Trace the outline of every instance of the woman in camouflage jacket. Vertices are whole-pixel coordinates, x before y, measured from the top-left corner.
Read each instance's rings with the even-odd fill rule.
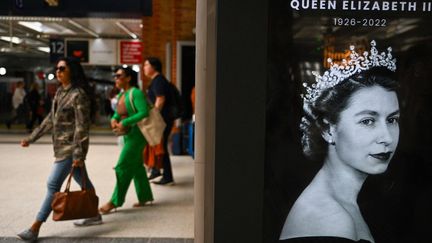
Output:
[[[33,225],[28,229],[18,234],[21,239],[33,241],[37,239],[40,227],[47,219],[52,210],[51,205],[54,193],[60,190],[62,184],[70,172],[72,166],[79,168],[74,171],[73,176],[76,182],[81,185],[81,170],[84,170],[87,188],[94,189],[94,188],[88,177],[84,163],[87,154],[89,143],[89,132],[91,112],[91,90],[83,71],[83,68],[77,60],[70,58],[63,58],[58,61],[55,69],[57,79],[60,85],[53,100],[53,104],[50,112],[40,125],[29,137],[21,141],[21,146],[26,147],[38,140],[43,135],[51,131],[54,151],[55,161],[47,183],[47,193],[40,210]],[[101,223],[101,217],[99,216],[92,221]]]

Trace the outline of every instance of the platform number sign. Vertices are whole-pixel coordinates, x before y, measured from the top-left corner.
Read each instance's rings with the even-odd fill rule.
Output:
[[[65,56],[65,41],[62,39],[50,39],[50,61],[51,63],[55,63],[58,59]]]

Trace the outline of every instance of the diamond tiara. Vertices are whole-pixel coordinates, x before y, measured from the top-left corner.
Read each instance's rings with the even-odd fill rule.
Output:
[[[361,55],[356,52],[353,45],[350,46],[350,60],[343,59],[341,64],[335,64],[331,58],[327,60],[331,66],[322,76],[315,71],[311,73],[315,76],[315,82],[310,86],[306,83],[302,83],[306,90],[306,94],[301,95],[305,103],[314,103],[324,90],[335,86],[349,77],[355,74],[369,69],[373,67],[385,67],[394,72],[396,69],[396,59],[392,55],[392,47],[387,48],[388,53],[382,52],[380,55],[376,47],[376,42],[372,39],[370,53],[366,51]]]

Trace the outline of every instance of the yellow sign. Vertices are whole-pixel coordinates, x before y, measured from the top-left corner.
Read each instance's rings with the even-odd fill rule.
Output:
[[[59,4],[59,0],[45,0],[46,3],[51,7],[57,7]]]

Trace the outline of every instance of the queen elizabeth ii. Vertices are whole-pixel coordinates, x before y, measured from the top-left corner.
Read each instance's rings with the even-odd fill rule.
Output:
[[[339,65],[331,63],[331,69],[322,76],[316,75],[316,83],[310,87],[306,86],[306,93],[304,97],[304,116],[301,123],[303,153],[310,159],[322,161],[322,167],[296,201],[290,211],[286,220],[279,239],[288,242],[374,242],[374,239],[362,215],[357,202],[357,197],[362,186],[368,176],[385,172],[396,150],[399,138],[399,107],[398,98],[396,93],[397,83],[393,77],[396,66],[390,48],[387,53],[378,54],[375,41],[371,41],[371,53],[366,52],[360,55],[351,47],[351,59]]]

